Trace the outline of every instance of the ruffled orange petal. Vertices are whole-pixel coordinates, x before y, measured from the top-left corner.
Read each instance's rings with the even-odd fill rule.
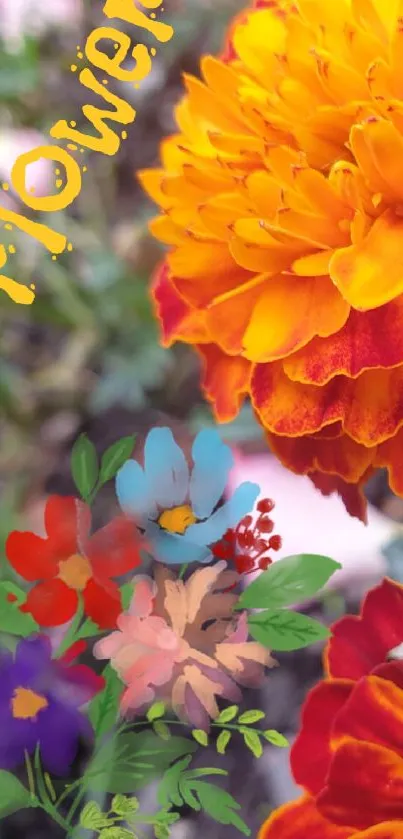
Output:
[[[284,437],[272,434],[267,434],[271,449],[285,466],[297,474],[307,474],[318,471],[322,473],[337,475],[347,482],[355,483],[360,481],[373,461],[374,457],[374,451],[357,443],[345,434],[337,437],[321,438],[308,435],[296,438]]]
[[[334,754],[327,779],[327,786],[316,799],[318,809],[324,817],[340,825],[348,824],[357,829],[364,829],[388,820],[403,819],[403,758],[389,749],[366,742],[349,739],[342,743]]]
[[[350,309],[327,277],[301,278],[282,276],[271,278],[263,273],[250,282],[214,301],[207,312],[207,323],[211,333],[227,353],[241,352],[248,360],[261,363],[282,358],[307,343],[316,335],[325,336],[337,331],[345,324]],[[290,298],[293,302],[293,318],[289,318]]]
[[[227,356],[215,344],[207,344],[195,347],[202,359],[203,371],[202,385],[205,396],[211,403],[218,422],[229,422],[236,417],[249,387],[251,364],[243,358]]]
[[[348,680],[323,680],[311,690],[303,707],[300,730],[291,752],[291,765],[294,778],[297,783],[305,788],[310,794],[315,795],[321,790],[324,785],[331,758],[330,743],[332,727],[336,716],[345,704],[351,693],[354,683]]]
[[[388,209],[375,221],[367,236],[358,244],[338,250],[333,256],[330,262],[330,274],[331,278],[345,299],[356,309],[366,311],[383,305],[403,293],[403,251],[402,247],[403,225],[403,217]]]
[[[364,372],[355,380],[339,376],[321,388],[292,382],[286,376],[280,364],[260,364],[255,366],[251,384],[252,402],[261,422],[266,429],[276,434],[293,437],[315,433],[331,423],[341,421],[345,432],[355,441],[369,447],[392,437],[403,423],[402,409],[403,399],[403,367],[387,370],[373,370]]]
[[[276,810],[263,825],[259,831],[257,839],[352,839],[352,833],[350,829],[333,825],[319,813],[315,805],[314,799],[307,797],[303,797],[298,800],[285,805]]]
[[[346,323],[341,330],[324,339],[315,338],[305,347],[286,359],[284,363],[285,372],[290,379],[303,383],[319,385],[324,385],[334,376],[342,374],[354,379],[365,370],[373,368],[390,368],[403,364],[403,295],[376,310],[363,313],[352,310]]]
[[[363,603],[360,616],[345,616],[332,625],[332,635],[326,647],[324,657],[325,672],[335,678],[359,680],[385,661],[389,651],[403,642],[403,626],[402,622],[403,606],[403,586],[386,578],[382,583],[371,590],[366,596]]]
[[[197,307],[208,305],[218,294],[230,291],[250,279],[250,273],[236,265],[226,245],[218,243],[198,242],[194,239],[189,239],[189,243],[175,249],[167,257],[174,284],[178,291],[189,304]]]
[[[175,341],[184,341],[189,343],[209,341],[205,323],[205,317],[204,313],[188,305],[180,296],[176,290],[170,278],[167,264],[163,263],[156,272],[151,292],[155,305],[156,314],[161,325],[162,345],[169,348]]]

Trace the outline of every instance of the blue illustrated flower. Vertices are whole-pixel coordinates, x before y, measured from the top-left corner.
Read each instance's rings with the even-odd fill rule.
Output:
[[[188,464],[182,451],[175,441],[169,428],[154,428],[147,436],[144,451],[144,469],[134,460],[128,460],[116,475],[116,490],[120,505],[127,514],[134,517],[143,528],[152,548],[154,558],[169,565],[196,562],[206,563],[212,560],[212,554],[209,547],[218,541],[229,528],[235,527],[244,516],[251,511],[260,491],[259,485],[247,482],[238,487],[231,498],[217,509],[217,505],[224,493],[230,471],[233,465],[233,456],[229,447],[223,443],[217,431],[210,429],[203,430],[195,438],[192,449],[193,468],[189,471]]]

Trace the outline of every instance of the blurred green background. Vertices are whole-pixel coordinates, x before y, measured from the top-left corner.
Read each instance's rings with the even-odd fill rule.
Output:
[[[173,107],[182,94],[182,72],[198,73],[200,54],[220,51],[227,22],[242,5],[242,0],[166,0],[163,18],[173,26],[176,34],[168,44],[159,46],[151,74],[137,90],[127,84],[115,82],[112,88],[135,106],[138,115],[116,157],[87,153],[84,161],[88,166],[80,196],[68,210],[42,219],[67,235],[75,249],[53,261],[47,251],[26,235],[2,230],[2,243],[16,245],[17,253],[8,260],[7,273],[23,283],[36,285],[37,298],[32,306],[15,305],[2,291],[0,297],[0,541],[17,523],[18,510],[42,495],[46,479],[57,468],[64,447],[85,424],[91,436],[91,425],[105,416],[115,439],[125,432],[118,421],[122,411],[133,413],[155,409],[184,420],[208,413],[199,392],[197,358],[189,348],[180,346],[168,351],[159,347],[157,330],[148,295],[148,282],[162,251],[147,233],[147,221],[156,211],[136,182],[136,170],[157,164],[160,139],[175,130]],[[88,129],[80,108],[89,98],[69,66],[77,61],[77,46],[83,47],[88,32],[105,21],[100,0],[0,0],[0,178],[7,181],[11,166],[20,153],[48,141],[48,129],[59,118],[77,121],[78,128]],[[27,170],[37,193],[45,192],[50,177],[44,160]],[[10,197],[12,208],[28,214],[15,195],[2,193],[2,204]]]

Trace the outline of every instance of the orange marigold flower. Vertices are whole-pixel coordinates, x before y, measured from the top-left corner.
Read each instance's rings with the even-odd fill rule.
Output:
[[[401,727],[403,695],[403,586],[386,579],[366,596],[359,618],[348,616],[336,622],[325,655],[326,678],[310,692],[302,712],[302,726],[291,752],[291,765],[296,782],[304,788],[302,798],[276,810],[261,828],[258,839],[374,839],[401,839],[403,832],[403,754]]]
[[[204,363],[203,386],[220,422],[235,417],[244,396],[248,395],[272,447],[284,464],[297,473],[310,475],[323,492],[340,491],[350,512],[365,517],[365,505],[360,488],[377,466],[388,468],[393,491],[403,496],[403,303],[403,9],[402,0],[261,0],[233,21],[222,58],[204,57],[201,66],[203,81],[185,75],[187,93],[176,109],[178,132],[162,144],[162,168],[141,172],[142,184],[163,211],[150,225],[155,236],[170,247],[166,263],[155,279],[153,294],[165,346],[179,340],[195,345]]]

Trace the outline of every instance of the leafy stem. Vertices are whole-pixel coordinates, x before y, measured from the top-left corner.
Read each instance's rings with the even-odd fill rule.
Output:
[[[84,607],[81,595],[79,595],[79,600],[77,610],[75,616],[60,645],[56,653],[55,657],[60,658],[69,648],[74,642],[82,621],[84,613]]]

